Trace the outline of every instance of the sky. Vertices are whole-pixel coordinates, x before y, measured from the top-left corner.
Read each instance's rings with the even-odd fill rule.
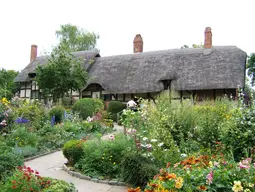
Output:
[[[204,40],[204,31],[205,27],[211,27],[213,35],[213,45],[235,45],[249,54],[255,51],[255,26],[254,22],[255,14],[255,0],[144,0],[21,0],[1,0],[0,3],[0,68],[21,70],[29,63],[30,57],[30,49],[32,44],[38,45],[38,56],[51,50],[52,46],[56,45],[57,41],[55,31],[59,29],[61,24],[65,24],[69,23],[89,31],[93,31],[100,36],[97,45],[101,56],[107,56],[123,54],[129,54],[133,52],[133,40],[136,34],[141,34],[144,42],[144,52],[149,51],[179,48],[183,45],[202,44]]]

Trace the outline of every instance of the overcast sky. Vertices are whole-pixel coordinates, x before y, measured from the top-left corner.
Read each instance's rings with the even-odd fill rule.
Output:
[[[30,56],[30,48],[31,44],[37,44],[39,54],[45,51],[50,51],[52,46],[56,45],[56,39],[55,32],[61,24],[71,23],[89,31],[93,31],[101,36],[97,46],[100,51],[101,56],[105,56],[132,53],[133,49],[133,40],[136,34],[141,34],[144,41],[144,51],[161,50],[166,49],[179,48],[183,45],[200,44],[204,39],[204,29],[208,26],[212,27],[213,39],[213,45],[235,45],[242,49],[248,53],[255,52],[255,0],[156,0],[47,0],[0,0],[0,20],[1,24],[0,33],[0,68],[20,70],[24,68],[29,62]]]

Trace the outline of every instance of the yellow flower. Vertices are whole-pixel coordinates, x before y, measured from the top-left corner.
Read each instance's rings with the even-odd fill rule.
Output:
[[[113,162],[114,165],[117,163]]]
[[[104,157],[101,158],[104,159]]]
[[[6,99],[8,98],[3,97],[1,100],[1,104],[2,103],[5,105],[7,105],[11,103]]]
[[[234,181],[234,187],[233,185],[232,189],[234,192],[239,192],[243,190],[243,188],[240,181]]]
[[[213,164],[210,160],[209,165],[209,167],[213,167]]]
[[[182,177],[178,177],[175,181],[175,186],[178,190],[179,189],[183,186],[183,178]]]

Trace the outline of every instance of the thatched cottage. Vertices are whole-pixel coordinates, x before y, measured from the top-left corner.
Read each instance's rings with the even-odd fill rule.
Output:
[[[245,85],[246,53],[235,46],[212,46],[212,35],[211,28],[207,27],[205,31],[205,35],[204,48],[197,48],[175,49],[147,52],[143,52],[143,40],[141,35],[136,35],[133,42],[134,48],[134,53],[132,54],[103,57],[97,52],[89,51],[74,52],[73,56],[82,57],[84,61],[84,67],[88,72],[90,77],[83,90],[79,93],[72,93],[73,98],[78,99],[82,97],[96,97],[104,99],[106,101],[112,100],[127,101],[135,96],[153,99],[159,93],[163,91],[168,91],[173,97],[178,99],[197,96],[198,99],[209,98],[214,99],[219,96],[229,95],[236,97],[238,88],[243,88]],[[37,46],[32,44],[31,51],[31,58],[30,62],[20,73],[15,80],[20,86],[20,91],[19,93],[21,98],[36,99],[40,99],[40,90],[33,79],[36,75],[36,66],[46,64],[47,60],[46,56],[37,57]]]

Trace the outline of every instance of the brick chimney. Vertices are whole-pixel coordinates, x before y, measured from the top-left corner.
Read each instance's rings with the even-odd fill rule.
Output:
[[[134,48],[133,49],[134,53],[144,52],[143,51],[143,40],[140,34],[137,34],[135,38],[134,39],[133,43],[134,45],[133,44]]]
[[[212,48],[212,35],[211,28],[210,27],[206,27],[205,30],[205,35],[204,44],[204,48],[208,49]]]
[[[30,62],[34,61],[37,57],[37,45],[31,45],[31,51],[30,58]]]

